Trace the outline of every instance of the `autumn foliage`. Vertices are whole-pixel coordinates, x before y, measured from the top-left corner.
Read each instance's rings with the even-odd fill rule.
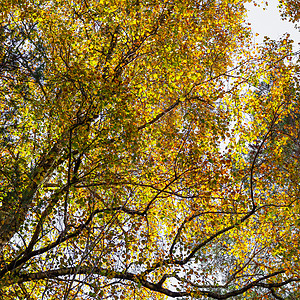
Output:
[[[246,21],[245,1],[237,0],[113,0],[40,0],[2,0],[0,4],[0,240],[0,299],[166,299],[170,297],[181,299],[299,299],[300,277],[300,137],[299,56],[287,34],[277,41],[266,38],[262,45],[253,45],[250,25]],[[295,1],[281,1],[282,16],[295,22],[299,20],[299,7]]]

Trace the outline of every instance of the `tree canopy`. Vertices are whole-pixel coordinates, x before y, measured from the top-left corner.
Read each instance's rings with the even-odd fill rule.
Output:
[[[245,0],[1,0],[0,5],[0,291],[2,299],[91,299],[300,299],[300,136],[299,57],[288,34],[276,41],[266,37],[262,45],[253,45],[250,25],[246,20]],[[282,0],[280,4],[281,16],[298,25],[299,1]]]

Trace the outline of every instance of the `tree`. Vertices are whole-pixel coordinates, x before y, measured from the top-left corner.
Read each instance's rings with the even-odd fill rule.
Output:
[[[298,113],[299,101],[297,81],[298,67],[291,55],[291,42],[286,36],[278,42],[266,40],[263,48],[256,50],[252,48],[250,29],[244,21],[245,14],[244,1],[189,0],[157,1],[122,0],[112,1],[1,1],[2,13],[0,62],[1,80],[0,153],[1,157],[0,178],[0,246],[1,252],[0,289],[4,299],[130,299],[163,299],[167,296],[191,299],[240,299],[294,298],[299,287],[299,182],[298,178],[299,156],[295,142],[299,130],[298,119],[288,120]],[[259,81],[270,86],[264,93]],[[255,86],[260,92],[252,91]]]
[[[300,17],[299,8],[299,1],[297,0],[280,0],[281,16],[285,19],[289,19],[289,21],[296,22],[298,22]]]

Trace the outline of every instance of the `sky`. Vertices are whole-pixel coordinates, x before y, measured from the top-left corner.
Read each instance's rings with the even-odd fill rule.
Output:
[[[255,37],[255,42],[262,43],[264,36],[268,36],[272,39],[277,39],[281,37],[286,32],[290,33],[290,38],[294,40],[294,51],[300,50],[300,33],[299,29],[295,29],[294,24],[290,23],[291,22],[281,20],[278,7],[277,9],[278,0],[268,0],[268,6],[263,5],[259,6],[254,6],[253,2],[247,4],[246,7],[248,10],[248,20],[251,24],[252,29],[254,33],[258,33],[259,35]],[[262,9],[265,8],[265,10]]]

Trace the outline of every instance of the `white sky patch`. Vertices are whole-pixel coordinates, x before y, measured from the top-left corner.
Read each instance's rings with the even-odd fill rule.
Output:
[[[277,40],[281,37],[286,33],[290,33],[290,38],[294,40],[294,51],[298,51],[300,48],[300,29],[295,29],[295,25],[287,20],[283,21],[280,16],[279,8],[277,7],[279,3],[278,0],[268,0],[268,6],[262,4],[259,8],[259,5],[255,6],[253,2],[245,4],[245,6],[248,10],[248,20],[251,25],[252,30],[254,34],[255,42],[259,44],[263,42],[264,36],[268,36],[272,39]],[[258,36],[255,36],[255,32],[259,34]]]

